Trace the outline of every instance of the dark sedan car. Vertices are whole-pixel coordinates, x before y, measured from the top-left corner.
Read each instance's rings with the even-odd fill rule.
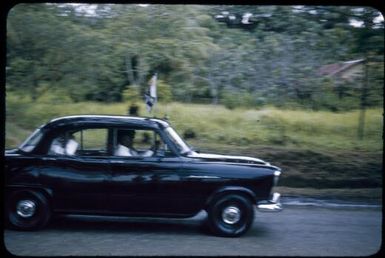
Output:
[[[197,153],[186,144],[166,121],[158,119],[121,116],[89,115],[63,117],[53,120],[37,129],[18,149],[5,151],[5,202],[6,220],[11,227],[23,230],[32,230],[44,227],[53,213],[167,217],[192,217],[203,209],[208,213],[207,225],[214,234],[225,236],[238,236],[249,230],[254,218],[254,204],[261,211],[281,211],[278,193],[271,192],[281,173],[280,169],[256,158]]]

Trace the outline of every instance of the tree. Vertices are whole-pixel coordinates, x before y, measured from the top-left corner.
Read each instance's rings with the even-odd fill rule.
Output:
[[[230,96],[247,96],[247,101],[238,101],[239,105],[257,106],[266,103],[283,106],[292,104],[316,109],[342,106],[338,101],[323,102],[330,93],[341,100],[346,96],[342,93],[342,87],[330,90],[315,73],[322,65],[355,59],[383,56],[383,21],[377,23],[379,12],[371,8],[324,6],[263,6],[229,5],[224,6],[172,5],[64,4],[22,4],[14,7],[9,14],[7,22],[7,90],[28,93],[35,101],[40,93],[59,91],[74,101],[92,100],[108,102],[123,101],[125,89],[136,89],[138,96],[143,96],[149,79],[155,71],[170,88],[173,101],[223,103]],[[368,62],[368,82],[363,105],[381,105],[381,87],[383,80],[380,63]],[[361,26],[352,26],[353,21]]]
[[[360,110],[359,123],[357,133],[358,138],[362,140],[364,136],[365,118],[366,107],[369,106],[368,97],[372,94],[373,91],[377,93],[382,91],[377,91],[376,87],[376,83],[370,83],[372,76],[370,73],[370,63],[374,61],[378,61],[378,56],[384,56],[384,21],[378,24],[374,22],[379,13],[377,10],[370,8],[355,8],[353,10],[356,19],[363,23],[359,28],[356,29],[356,45],[353,52],[363,55],[365,62],[364,74],[362,84],[360,98]],[[383,63],[383,59],[379,61]]]

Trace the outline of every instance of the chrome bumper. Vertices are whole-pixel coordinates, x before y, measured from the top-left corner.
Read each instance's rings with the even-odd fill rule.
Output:
[[[257,203],[257,209],[260,211],[275,212],[282,211],[282,206],[280,202],[280,194],[278,193],[274,193],[272,199],[268,201],[261,201]]]

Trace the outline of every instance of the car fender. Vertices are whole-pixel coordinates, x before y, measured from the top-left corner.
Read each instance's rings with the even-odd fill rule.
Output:
[[[205,206],[206,207],[214,200],[226,194],[235,193],[239,193],[244,195],[252,201],[252,203],[255,203],[256,197],[253,191],[245,187],[239,186],[225,186],[218,189],[211,194],[206,201]]]
[[[5,192],[6,196],[7,196],[12,193],[17,192],[39,192],[43,194],[49,201],[51,201],[53,196],[53,192],[52,189],[43,187],[42,186],[28,185],[10,185],[6,187]]]

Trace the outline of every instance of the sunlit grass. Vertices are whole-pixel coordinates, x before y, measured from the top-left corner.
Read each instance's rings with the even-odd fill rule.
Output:
[[[154,114],[162,119],[166,114],[174,128],[182,135],[187,129],[194,131],[199,142],[205,144],[214,144],[218,143],[232,145],[252,146],[259,145],[268,145],[304,148],[336,149],[378,151],[382,150],[382,132],[383,128],[382,109],[370,109],[366,111],[365,129],[363,141],[358,139],[357,134],[359,115],[359,110],[349,112],[337,113],[321,111],[297,110],[286,110],[268,107],[259,110],[253,109],[239,109],[231,110],[219,105],[189,104],[175,103],[163,104],[158,102]],[[126,115],[130,103],[117,103],[109,104],[92,102],[70,103],[33,103],[28,100],[20,100],[11,96],[7,98],[6,113],[6,147],[12,147],[17,145],[31,132],[37,127],[56,117],[80,114],[99,114]],[[140,115],[150,116],[143,103],[138,103]]]
[[[370,109],[366,111],[364,138],[359,141],[357,134],[359,111],[354,111],[342,113],[291,110],[282,110],[270,107],[259,110],[247,110],[243,109],[229,110],[221,106],[199,105],[188,105],[173,103],[164,108],[167,112],[173,125],[181,132],[189,128],[195,131],[199,136],[212,142],[222,142],[230,144],[252,145],[265,144],[318,148],[382,150],[382,130],[383,126],[382,109]],[[161,114],[163,110],[159,110]]]

